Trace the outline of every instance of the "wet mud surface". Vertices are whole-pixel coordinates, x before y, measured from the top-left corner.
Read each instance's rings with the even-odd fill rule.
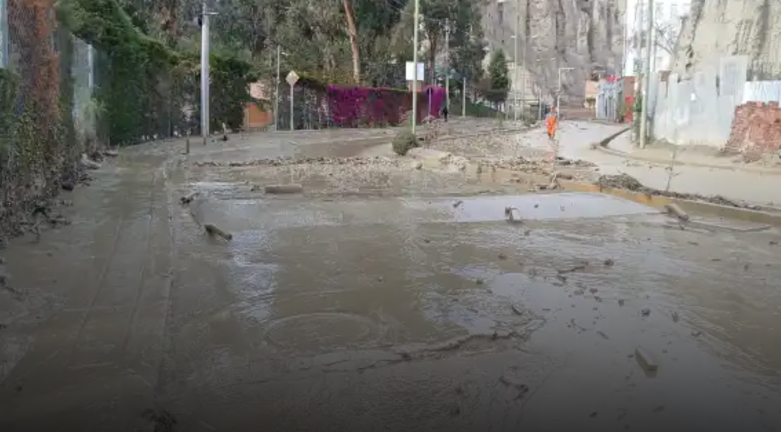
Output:
[[[139,431],[286,430],[290,431],[401,430],[679,430],[703,426],[717,430],[780,430],[781,355],[778,233],[685,229],[651,208],[604,195],[572,193],[524,194],[524,189],[469,172],[422,169],[409,160],[379,158],[343,163],[234,164],[180,156],[178,149],[147,151],[138,149],[97,170],[93,185],[64,196],[75,204],[62,210],[72,223],[46,232],[41,241],[20,237],[4,254],[9,277],[0,292],[0,431],[76,430]],[[303,194],[269,195],[254,186],[301,183]],[[230,241],[204,233],[204,224],[213,224],[232,236]],[[189,204],[179,200],[192,191],[200,192]],[[505,220],[505,208],[513,209],[514,222]]]

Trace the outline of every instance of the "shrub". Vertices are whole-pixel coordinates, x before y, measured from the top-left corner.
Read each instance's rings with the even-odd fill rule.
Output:
[[[418,143],[417,138],[415,134],[408,130],[404,130],[399,132],[394,138],[392,142],[392,146],[395,153],[402,156],[406,155],[412,148],[418,147]]]

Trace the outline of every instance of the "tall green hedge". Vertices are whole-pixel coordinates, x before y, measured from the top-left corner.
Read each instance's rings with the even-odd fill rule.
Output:
[[[200,55],[196,52],[184,52],[171,49],[162,42],[146,35],[134,26],[129,16],[115,0],[62,0],[57,4],[58,19],[79,38],[90,44],[106,58],[105,69],[99,74],[97,98],[105,108],[103,121],[108,124],[108,134],[112,145],[130,144],[156,136],[168,136],[177,128],[187,127],[180,115],[182,106],[189,104],[198,110],[199,102],[197,96],[200,78]],[[257,78],[252,65],[239,59],[211,55],[211,84],[210,113],[213,131],[220,129],[223,123],[233,129],[242,125],[244,104],[250,100],[247,86]]]

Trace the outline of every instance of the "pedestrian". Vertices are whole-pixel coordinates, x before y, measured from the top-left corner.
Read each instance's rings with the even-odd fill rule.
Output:
[[[558,155],[558,144],[556,135],[558,123],[558,113],[555,107],[551,109],[546,118],[546,124],[547,132],[549,139],[549,144],[551,148],[550,160],[555,161]]]
[[[448,120],[448,116],[449,112],[447,105],[448,104],[444,104],[441,111],[442,111],[442,115],[445,122],[449,121]]]

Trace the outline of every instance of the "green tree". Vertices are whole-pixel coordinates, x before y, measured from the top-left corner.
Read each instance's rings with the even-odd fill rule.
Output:
[[[497,50],[492,55],[488,66],[489,88],[485,96],[488,100],[496,104],[503,103],[507,98],[510,87],[509,72],[505,55],[502,50]]]

